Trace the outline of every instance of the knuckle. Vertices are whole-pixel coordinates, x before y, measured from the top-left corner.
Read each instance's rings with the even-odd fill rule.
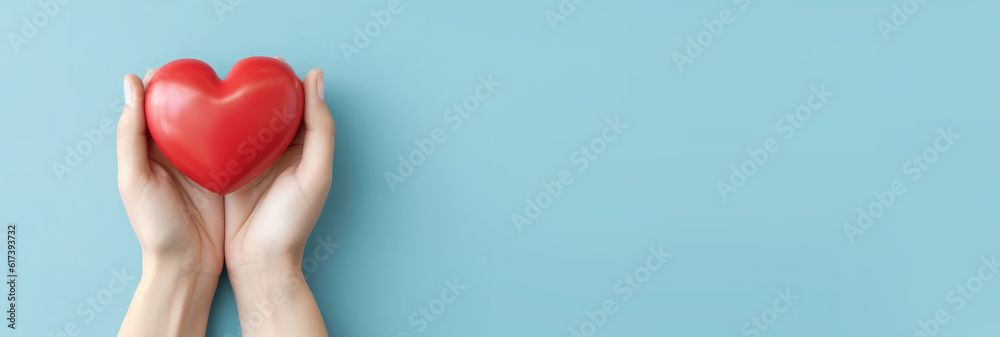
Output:
[[[128,132],[128,124],[123,117],[122,119],[120,119],[117,125],[117,138],[120,140],[124,139],[127,136]]]
[[[131,191],[132,179],[125,174],[119,171],[118,180],[118,186],[120,194],[123,196],[127,195]]]

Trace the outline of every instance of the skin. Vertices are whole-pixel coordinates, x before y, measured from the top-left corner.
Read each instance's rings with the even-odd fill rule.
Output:
[[[332,182],[335,124],[322,97],[322,72],[315,68],[304,78],[305,106],[303,122],[291,144],[271,167],[242,188],[226,196],[217,195],[198,185],[179,172],[165,157],[147,133],[143,108],[144,89],[156,68],[146,74],[144,82],[134,75],[125,76],[126,90],[131,90],[132,101],[124,107],[118,126],[119,188],[127,214],[142,248],[142,276],[117,336],[192,336],[205,334],[210,306],[224,262],[233,285],[243,336],[328,336],[325,325],[316,302],[304,279],[301,266],[305,244],[320,214]]]

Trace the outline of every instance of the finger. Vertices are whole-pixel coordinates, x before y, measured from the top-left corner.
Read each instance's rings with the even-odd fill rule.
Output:
[[[305,124],[301,123],[294,136],[289,146],[294,145],[302,145],[304,144],[305,128]]]
[[[176,169],[170,161],[166,158],[164,153],[159,148],[148,132],[147,135],[147,157],[151,163],[156,163],[165,168],[169,170],[174,170]]]
[[[130,74],[124,78],[124,85],[125,105],[118,123],[117,134],[117,147],[119,178],[119,184],[126,183],[143,176],[150,171],[147,154],[146,122],[144,112],[144,87],[142,82],[136,75]]]
[[[315,179],[324,179],[327,183],[332,177],[332,162],[334,153],[335,137],[335,123],[323,98],[323,92],[324,88],[322,71],[318,69],[313,69],[306,76],[304,81],[305,101],[305,110],[303,120],[304,126],[303,153],[299,168],[305,176]]]
[[[305,133],[304,123],[300,124],[290,144],[290,146],[295,145],[302,145],[304,141],[304,137]],[[272,58],[282,61],[287,64],[287,61],[283,57],[277,56]]]
[[[147,71],[143,78],[143,83],[144,87],[148,86],[149,82],[155,73],[160,68],[152,68]]]

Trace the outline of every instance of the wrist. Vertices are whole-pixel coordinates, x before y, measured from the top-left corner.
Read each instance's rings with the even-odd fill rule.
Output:
[[[118,336],[184,336],[203,335],[207,326],[208,316],[213,298],[218,282],[218,277],[212,277],[202,273],[193,273],[189,271],[151,263],[148,259],[144,258],[142,275]]]
[[[206,265],[205,260],[186,259],[143,253],[142,263],[143,279],[148,274],[154,273],[162,277],[166,277],[175,279],[179,281],[184,280],[213,280],[217,281],[221,274],[221,264],[217,266]]]
[[[273,265],[268,269],[261,265],[240,269],[228,269],[237,307],[237,311],[242,327],[243,336],[327,336],[325,329],[315,327],[316,322],[322,322],[317,305],[299,264],[291,265],[286,263],[282,265]]]
[[[301,267],[301,263],[281,262],[244,264],[227,267],[228,276],[235,291],[240,291],[246,294],[250,294],[255,295],[263,290],[275,289],[280,290],[299,285],[304,284],[305,280],[303,272]]]
[[[268,281],[280,278],[287,278],[293,276],[298,277],[302,276],[302,255],[301,251],[297,253],[284,253],[265,256],[235,253],[227,254],[226,263],[227,272],[230,279],[236,281],[248,280]]]
[[[144,258],[139,284],[139,288],[156,289],[170,289],[170,293],[175,293],[177,300],[187,302],[194,305],[203,302],[207,294],[207,304],[211,303],[211,299],[217,287],[219,279],[219,274],[188,268],[180,264],[163,261],[154,261]]]

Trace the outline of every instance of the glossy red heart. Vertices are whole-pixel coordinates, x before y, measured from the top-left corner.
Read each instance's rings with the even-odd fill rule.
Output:
[[[206,189],[219,194],[228,194],[250,182],[271,165],[291,142],[301,122],[304,104],[304,95],[302,83],[292,69],[282,61],[268,57],[250,57],[235,63],[225,80],[221,80],[209,65],[199,60],[183,59],[170,62],[159,69],[150,80],[145,93],[145,110],[147,125],[152,138],[168,160],[186,176]]]

